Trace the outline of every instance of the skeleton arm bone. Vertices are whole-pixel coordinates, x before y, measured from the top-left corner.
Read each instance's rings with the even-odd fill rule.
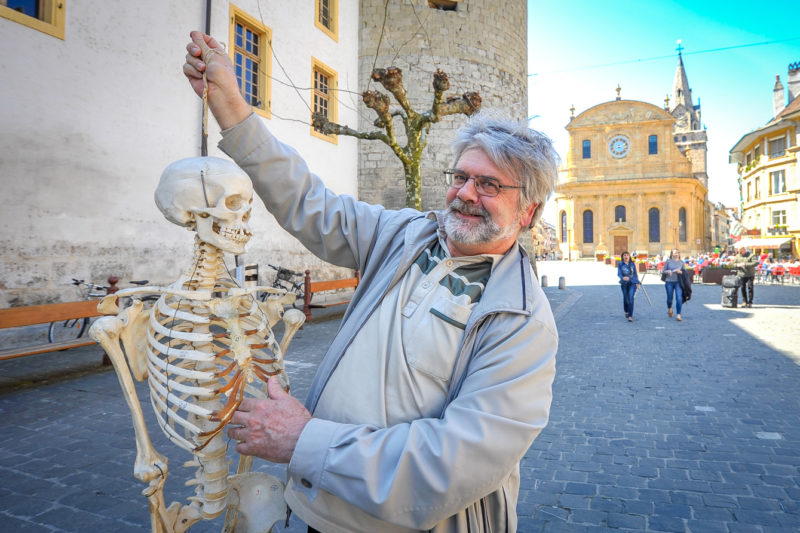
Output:
[[[167,459],[155,450],[150,440],[141,407],[125,357],[120,345],[120,334],[126,326],[125,319],[117,317],[101,317],[91,326],[89,334],[94,339],[103,347],[111,360],[118,378],[133,420],[137,452],[134,468],[134,476],[142,482],[149,482],[167,475]]]

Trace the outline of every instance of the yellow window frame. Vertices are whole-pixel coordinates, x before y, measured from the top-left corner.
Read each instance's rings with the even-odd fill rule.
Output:
[[[323,101],[327,103],[327,117],[330,122],[337,122],[338,110],[338,101],[336,93],[338,88],[338,74],[332,69],[312,56],[311,83],[311,107],[312,113],[316,112],[320,106],[316,105],[318,101]],[[312,124],[311,131],[312,135],[338,145],[338,140],[336,135],[326,135],[316,130]],[[326,92],[319,91],[317,84],[317,72],[328,79]]]
[[[315,0],[315,26],[334,40],[338,42],[338,26],[339,4],[338,0]],[[328,14],[327,18],[329,22],[330,26],[324,25],[325,13],[323,3],[327,3],[328,7]]]
[[[4,5],[0,5],[0,17],[8,19],[41,32],[63,40],[65,39],[66,0],[42,0],[40,8],[40,18],[27,15]]]
[[[266,118],[271,118],[271,48],[272,36],[271,29],[243,10],[231,3],[230,8],[229,43],[229,50],[230,58],[237,73],[237,80],[240,85],[240,90],[244,96],[244,79],[239,75],[236,59],[237,54],[241,54],[244,59],[249,59],[258,64],[260,68],[257,74],[256,88],[260,103],[256,105],[250,104],[256,113]],[[236,35],[237,24],[241,25],[259,37],[258,55],[255,55],[237,46]]]

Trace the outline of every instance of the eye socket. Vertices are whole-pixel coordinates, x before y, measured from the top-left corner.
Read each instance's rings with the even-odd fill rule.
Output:
[[[208,213],[204,212],[199,212],[197,213],[196,213],[199,218],[208,218],[210,215]]]
[[[492,196],[497,195],[500,191],[498,184],[494,180],[479,176],[476,179],[476,185],[478,189],[482,191],[485,195]]]
[[[245,200],[245,198],[240,195],[231,195],[225,199],[225,205],[229,210],[236,211],[249,204],[249,202]]]

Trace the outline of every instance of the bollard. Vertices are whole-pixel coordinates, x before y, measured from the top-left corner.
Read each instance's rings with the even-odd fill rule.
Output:
[[[563,276],[559,277],[559,281],[558,288],[562,290],[564,290],[566,285],[565,282],[565,278],[566,277]]]
[[[546,275],[542,275],[541,277],[540,284],[541,287],[547,287],[548,285],[548,280]]]

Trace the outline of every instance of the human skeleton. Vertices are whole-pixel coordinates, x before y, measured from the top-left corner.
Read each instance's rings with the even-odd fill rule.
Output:
[[[98,309],[108,315],[95,321],[89,334],[104,347],[113,364],[133,418],[137,452],[133,476],[149,485],[142,492],[148,499],[153,533],[181,533],[200,520],[216,517],[227,511],[224,532],[266,532],[286,514],[282,482],[263,472],[251,472],[253,457],[240,457],[237,473],[230,476],[223,431],[244,396],[266,398],[266,380],[276,374],[285,390],[289,387],[282,360],[289,343],[306,318],[301,311],[284,308],[296,295],[268,287],[240,288],[229,275],[223,260],[224,252],[240,254],[251,236],[248,225],[254,195],[250,178],[233,163],[219,158],[199,157],[177,161],[165,169],[155,194],[156,204],[168,220],[196,231],[193,265],[168,287],[145,287],[122,290],[103,299]],[[186,485],[195,485],[195,494],[185,506],[177,501],[166,507],[162,488],[168,473],[166,457],[157,452],[151,443],[132,378],[147,381],[157,422],[169,440],[194,455],[184,466],[196,467],[195,475]],[[161,294],[152,308],[145,309],[140,294]],[[285,332],[279,344],[271,329],[282,318]],[[117,304],[120,297],[130,297],[132,303],[120,311]],[[254,294],[261,290],[271,294],[264,304]]]

